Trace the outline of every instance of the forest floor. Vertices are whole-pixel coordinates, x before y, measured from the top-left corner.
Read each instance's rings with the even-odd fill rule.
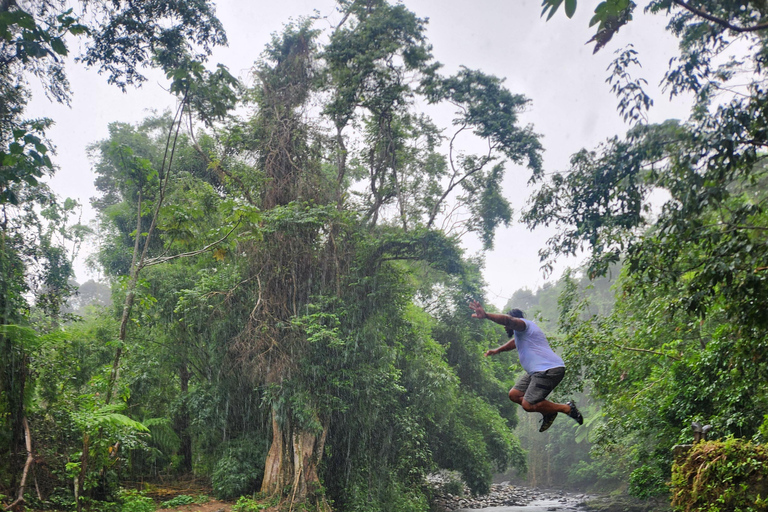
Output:
[[[207,502],[200,504],[192,504],[177,506],[169,508],[159,508],[158,511],[177,512],[230,512],[234,503],[221,501],[211,498]]]
[[[206,486],[200,485],[195,481],[175,482],[171,485],[163,484],[132,486],[142,488],[145,495],[151,497],[157,505],[157,512],[230,512],[235,502],[225,502],[212,497],[212,490]],[[185,503],[179,499],[185,497],[195,501],[192,503]]]

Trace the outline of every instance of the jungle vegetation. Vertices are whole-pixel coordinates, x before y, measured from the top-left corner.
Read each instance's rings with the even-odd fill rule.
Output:
[[[595,52],[610,46],[611,38],[640,7],[667,18],[681,49],[662,82],[669,94],[695,97],[690,119],[649,124],[644,114],[653,102],[629,71],[641,61],[633,47],[620,49],[607,77],[629,130],[572,157],[568,170],[544,170],[541,137],[519,117],[530,101],[499,78],[467,66],[446,76],[425,36],[426,21],[399,3],[339,0],[339,25],[323,29],[310,18],[286,24],[254,63],[249,87],[206,58],[226,37],[211,2],[80,0],[73,9],[61,0],[0,1],[0,449],[0,493],[4,507],[65,510],[137,508],[131,483],[198,476],[221,499],[258,495],[265,503],[344,511],[427,511],[430,505],[425,475],[442,469],[456,471],[474,494],[487,492],[493,476],[511,469],[535,482],[624,489],[637,497],[666,496],[672,468],[672,445],[689,441],[691,421],[709,423],[715,437],[747,439],[759,446],[768,438],[768,314],[765,148],[768,138],[765,78],[767,10],[762,2],[603,1],[594,8]],[[482,257],[468,256],[461,242],[473,236],[492,249],[496,230],[512,221],[512,206],[501,184],[505,172],[525,173],[537,187],[522,215],[531,230],[546,225],[556,231],[540,254],[545,271],[557,257],[586,252],[588,263],[538,291],[520,290],[510,302],[544,324],[570,369],[557,397],[580,393],[588,419],[584,427],[558,422],[546,442],[527,437],[505,395],[519,370],[513,358],[485,359],[482,353],[506,339],[500,327],[470,320],[466,300],[483,297]],[[77,203],[59,197],[44,182],[56,169],[45,132],[54,120],[25,118],[30,80],[39,80],[52,101],[67,102],[71,93],[60,58],[70,52],[72,37],[80,40],[79,64],[97,67],[118,88],[141,84],[147,65],[163,70],[178,108],[133,125],[115,120],[106,138],[90,146],[98,195],[92,202],[99,215],[99,250],[94,259],[108,279],[109,302],[91,285],[79,291],[100,298],[87,305],[72,279],[74,254],[93,230],[76,222]],[[443,104],[455,115],[444,127],[416,107]],[[544,0],[544,15],[557,16],[562,0]],[[563,11],[571,17],[577,2],[565,0]]]

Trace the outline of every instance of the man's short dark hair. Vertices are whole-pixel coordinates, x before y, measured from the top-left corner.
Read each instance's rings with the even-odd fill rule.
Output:
[[[512,308],[514,309],[509,310],[508,315],[517,318],[524,318],[524,314],[523,311],[517,308]]]

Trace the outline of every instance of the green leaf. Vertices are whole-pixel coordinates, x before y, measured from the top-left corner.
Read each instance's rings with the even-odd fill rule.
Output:
[[[547,17],[547,21],[551,19],[557,11],[564,0],[543,0],[542,4],[543,8],[541,15],[542,17],[549,9],[549,13]]]
[[[51,40],[51,46],[54,52],[65,57],[68,53],[67,47],[61,39],[57,37]]]
[[[4,28],[13,25],[17,25],[22,28],[29,30],[34,30],[36,26],[33,16],[21,10],[16,10],[18,11],[0,13],[0,27]]]
[[[566,15],[568,18],[572,18],[575,12],[577,4],[577,0],[565,0],[565,11]]]
[[[25,135],[24,138],[25,143],[30,144],[39,144],[41,141],[41,139],[35,135],[30,133],[30,134]]]
[[[89,34],[89,31],[87,27],[83,25],[77,24],[70,27],[69,32],[73,35]]]
[[[106,414],[99,414],[96,418],[96,423],[99,425],[108,424],[114,426],[124,426],[140,432],[149,432],[149,429],[141,423],[119,413],[108,413]]]

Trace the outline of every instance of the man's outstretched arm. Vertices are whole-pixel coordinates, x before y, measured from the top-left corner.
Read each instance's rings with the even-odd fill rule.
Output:
[[[469,306],[474,312],[472,315],[473,318],[484,319],[488,319],[493,321],[498,324],[515,331],[523,331],[527,328],[525,322],[521,319],[503,314],[487,313],[478,301],[470,301]]]
[[[485,352],[486,357],[490,355],[495,355],[501,352],[510,351],[516,349],[515,339],[511,338],[509,341],[495,349],[491,349]]]

